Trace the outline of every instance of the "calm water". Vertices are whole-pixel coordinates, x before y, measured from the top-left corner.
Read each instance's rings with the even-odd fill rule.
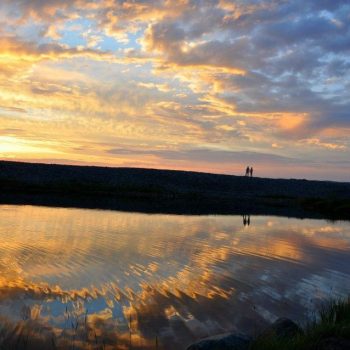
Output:
[[[42,341],[46,342],[46,348],[58,348],[62,346],[112,349],[181,349],[198,338],[227,331],[237,330],[253,334],[269,322],[280,316],[286,316],[304,322],[324,299],[346,296],[350,291],[350,224],[346,222],[331,222],[320,220],[302,220],[277,217],[250,217],[250,224],[240,216],[193,216],[153,215],[107,211],[1,205],[0,210],[0,342],[16,342],[26,348],[39,349]]]

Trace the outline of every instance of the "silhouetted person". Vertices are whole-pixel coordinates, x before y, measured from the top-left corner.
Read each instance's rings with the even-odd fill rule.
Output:
[[[253,175],[253,167],[251,167],[250,170],[250,177],[254,176]]]
[[[248,215],[247,222],[247,226],[251,225],[250,224],[250,215]]]
[[[250,169],[249,166],[247,166],[245,176],[249,176]]]

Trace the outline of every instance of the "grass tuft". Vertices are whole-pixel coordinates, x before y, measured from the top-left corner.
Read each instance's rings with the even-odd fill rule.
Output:
[[[346,300],[333,300],[324,305],[319,311],[317,319],[312,322],[309,322],[304,328],[304,332],[293,337],[289,338],[280,338],[273,336],[258,338],[250,345],[250,350],[292,350],[296,349],[301,350],[309,350],[318,349],[321,342],[330,338],[345,342],[348,341],[350,345],[350,296]]]

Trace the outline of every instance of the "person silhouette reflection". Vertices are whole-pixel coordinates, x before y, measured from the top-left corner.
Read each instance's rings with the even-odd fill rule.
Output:
[[[243,215],[243,223],[244,227],[249,226],[250,226],[250,215]]]

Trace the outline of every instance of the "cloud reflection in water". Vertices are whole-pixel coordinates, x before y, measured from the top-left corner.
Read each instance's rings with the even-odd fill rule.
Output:
[[[302,321],[313,312],[318,303],[326,298],[342,296],[350,289],[348,266],[350,259],[350,227],[348,223],[331,223],[320,220],[302,220],[272,217],[251,217],[250,226],[243,225],[240,216],[194,216],[152,215],[107,211],[20,206],[0,206],[0,314],[8,330],[15,328],[13,333],[3,333],[1,342],[21,341],[28,348],[39,349],[39,342],[50,342],[50,346],[60,348],[74,344],[76,348],[95,348],[116,344],[121,349],[129,347],[131,342],[133,349],[154,348],[156,341],[167,349],[178,349],[201,337],[234,329],[252,333],[276,317],[283,315]]]

